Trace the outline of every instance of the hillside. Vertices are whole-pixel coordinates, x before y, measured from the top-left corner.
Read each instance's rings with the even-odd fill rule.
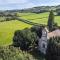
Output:
[[[56,5],[58,6],[38,6],[30,8],[24,9],[19,9],[13,10],[9,10],[1,11],[0,9],[0,12],[5,12],[3,13],[9,12],[10,13],[14,13],[18,12],[22,13],[26,12],[24,13],[28,12],[32,13],[30,12],[40,12],[38,13],[47,12],[51,10],[51,9],[55,11],[55,10],[60,8],[60,5]]]
[[[55,11],[57,11],[55,10],[60,8],[60,5],[56,6],[39,6],[31,8],[19,10],[21,11],[18,11],[23,13],[24,12],[31,12],[38,13],[47,12],[51,10],[51,9]]]

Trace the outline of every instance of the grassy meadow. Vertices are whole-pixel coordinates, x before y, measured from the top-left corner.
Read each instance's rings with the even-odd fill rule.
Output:
[[[37,13],[18,13],[18,16],[20,16],[20,18],[26,19],[33,22],[41,24],[46,24],[47,25],[48,18],[49,14],[49,12],[44,12],[46,13],[35,14]],[[55,16],[55,23],[56,21],[59,26],[60,26],[60,16]]]
[[[16,21],[13,20],[11,21],[0,22],[0,46],[5,45],[3,46],[7,45],[12,44],[13,36],[15,31],[17,30],[21,30],[28,27],[32,27],[31,26],[22,22],[15,20]]]
[[[16,20],[11,20],[13,21],[8,21],[0,22],[0,46],[5,45],[3,46],[7,45],[12,44],[13,36],[15,31],[17,30],[21,30],[28,27],[28,28],[32,26],[30,25],[29,25],[23,22]],[[34,13],[18,13],[18,16],[21,18],[34,22],[40,24],[46,24],[47,26],[48,16],[49,16],[49,12],[45,12],[47,13],[42,13],[38,14]],[[55,16],[55,22],[57,22],[60,27],[60,16]],[[2,19],[2,18],[1,17],[1,19]]]

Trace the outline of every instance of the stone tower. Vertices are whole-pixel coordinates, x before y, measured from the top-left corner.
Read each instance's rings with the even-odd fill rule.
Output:
[[[47,41],[47,36],[48,30],[45,28],[43,28],[42,31],[42,36],[43,37],[39,38],[39,43],[38,41],[39,48],[38,49],[44,54],[46,54],[46,52],[48,41],[47,43],[48,39]]]

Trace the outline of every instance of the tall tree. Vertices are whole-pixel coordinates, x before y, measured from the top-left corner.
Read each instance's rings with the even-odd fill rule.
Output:
[[[54,14],[52,10],[51,9],[48,20],[48,25],[49,31],[52,31],[54,24]]]

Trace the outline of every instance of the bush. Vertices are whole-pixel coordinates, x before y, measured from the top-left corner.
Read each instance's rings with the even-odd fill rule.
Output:
[[[19,30],[15,32],[13,39],[13,44],[15,47],[19,47],[23,50],[28,50],[36,45],[37,37],[36,33],[35,32],[31,32],[31,30],[29,29],[25,29],[23,30]]]
[[[19,48],[11,47],[13,46],[9,47],[0,47],[0,60],[35,60],[33,56],[28,53],[23,51],[23,53]]]
[[[21,51],[20,51],[17,49],[13,47],[8,48],[10,47],[0,47],[0,59],[3,60],[19,60],[17,59],[22,60],[23,60],[23,55],[22,57]]]
[[[42,29],[43,25],[42,27],[40,26],[33,26],[31,29],[32,32],[35,32],[41,39],[42,33]]]
[[[56,38],[51,38],[49,41],[48,48],[47,49],[46,60],[60,60],[60,37],[54,37]]]

